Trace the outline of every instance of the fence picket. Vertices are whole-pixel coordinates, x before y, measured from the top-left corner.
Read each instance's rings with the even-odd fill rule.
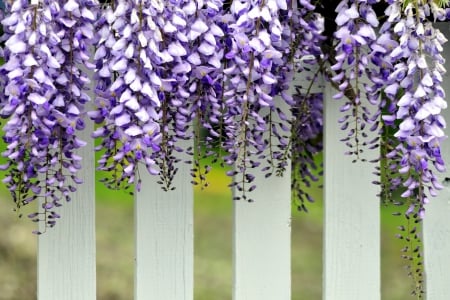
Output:
[[[448,271],[450,268],[450,259],[449,255],[450,251],[450,180],[450,176],[448,172],[450,169],[450,141],[448,138],[443,142],[441,151],[443,158],[447,163],[447,170],[446,174],[437,174],[444,186],[444,189],[440,191],[436,198],[431,198],[429,203],[426,207],[426,214],[423,226],[424,254],[426,278],[426,300],[433,300],[450,299],[450,287],[448,277]],[[443,87],[447,95],[450,95],[450,74],[446,73],[443,77]],[[436,26],[447,36],[449,36],[450,30],[447,23],[440,23]],[[444,47],[444,57],[450,59],[450,45],[446,44]],[[450,120],[450,108],[442,112],[446,120]]]
[[[427,300],[433,300],[450,299],[450,287],[448,279],[448,271],[450,268],[450,260],[449,256],[450,250],[450,194],[450,187],[449,183],[445,183],[444,189],[440,191],[438,197],[430,199],[430,203],[426,207],[426,215],[423,226],[424,257],[426,280],[425,288]],[[447,141],[444,148],[446,156],[447,162],[450,157],[449,153],[450,149]],[[450,118],[450,113],[446,115]],[[441,178],[445,180],[443,175]]]
[[[342,154],[349,149],[339,140],[347,135],[338,126],[338,120],[341,116],[338,112],[342,101],[337,101],[332,98],[334,91],[328,83],[325,90],[324,169],[325,174],[324,183],[324,267],[324,300],[380,300],[380,227],[379,200],[376,196],[378,188],[370,182],[376,179],[372,174],[374,165],[359,162],[352,163],[353,158]],[[376,158],[378,154],[374,152],[369,159]],[[368,151],[363,155],[368,156]]]
[[[54,228],[50,229],[44,234],[38,237],[38,286],[37,299],[42,300],[92,300],[96,299],[96,277],[95,202],[95,188],[93,140],[90,136],[93,126],[92,122],[87,121],[86,127],[79,137],[88,144],[76,153],[83,157],[83,167],[78,176],[85,181],[82,185],[78,185],[78,189],[74,194],[70,203],[65,203],[58,212],[62,217]]]
[[[263,173],[256,173],[255,183],[257,188],[249,194],[254,202],[243,200],[234,201],[234,235],[233,264],[234,268],[233,299],[238,300],[252,299],[265,300],[286,300],[291,299],[291,195],[290,188],[291,174],[290,160],[282,178],[274,175],[266,180]],[[239,191],[234,190],[235,195],[240,195]]]
[[[143,184],[140,192],[135,194],[135,243],[136,247],[135,282],[135,300],[153,299],[164,300],[193,300],[193,189],[189,179],[190,165],[180,163],[178,173],[173,183],[176,189],[165,193],[157,182],[160,177],[149,175],[144,167],[140,172]],[[192,144],[191,140],[183,143]]]
[[[247,299],[270,300],[287,300],[291,298],[290,251],[291,218],[290,185],[290,174],[286,173],[285,177],[274,177],[266,180],[262,179],[256,179],[257,189],[251,194],[255,202],[251,203],[241,200],[234,202],[234,285],[233,299],[238,300]]]

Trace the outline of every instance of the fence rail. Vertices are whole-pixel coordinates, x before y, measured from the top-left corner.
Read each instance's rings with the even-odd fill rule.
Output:
[[[377,187],[371,184],[374,176],[370,168],[343,157],[344,147],[339,141],[341,133],[337,128],[335,111],[338,103],[331,99],[332,88],[326,85],[325,153],[325,178],[324,193],[325,211],[323,295],[326,300],[343,300],[380,299],[380,227],[379,200],[376,196]],[[180,171],[176,190],[167,193],[158,188],[155,177],[145,176],[142,191],[135,196],[136,240],[135,299],[176,300],[193,299],[193,191],[187,180],[179,179],[190,175],[186,165]],[[255,203],[234,202],[234,288],[233,299],[238,300],[287,300],[291,298],[290,234],[290,177],[286,176],[281,178],[274,177],[259,183],[254,195]],[[85,182],[79,189],[71,204],[62,207],[64,217],[56,227],[39,236],[38,257],[38,300],[91,300],[96,298],[95,237],[94,154],[92,142],[80,151],[86,166],[81,175]],[[450,300],[450,186],[442,174],[445,187],[427,207],[427,215],[424,222],[425,261],[427,300]],[[450,162],[450,143],[447,139],[443,146],[443,158]],[[450,94],[450,77],[446,74],[443,85]],[[450,28],[440,28],[448,36]],[[450,49],[446,47],[446,57],[450,58]],[[445,116],[450,120],[448,109]]]

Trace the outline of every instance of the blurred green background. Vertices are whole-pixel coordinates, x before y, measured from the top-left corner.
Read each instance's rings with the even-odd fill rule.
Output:
[[[195,189],[195,300],[232,299],[232,206],[231,193],[227,187],[229,179],[220,168],[214,168],[209,178],[210,187],[202,191]],[[97,264],[98,300],[133,299],[133,197],[124,192],[106,190],[99,182],[97,192]],[[11,211],[13,204],[4,188],[0,192],[0,224],[2,231],[0,238],[0,300],[20,300],[35,299],[36,281],[36,237],[31,234],[34,225],[26,219],[18,219],[15,213]],[[321,198],[321,190],[312,190],[318,202],[309,205],[309,213],[299,213],[293,207],[292,234],[292,300],[317,300],[322,298],[322,224],[323,204]],[[404,263],[400,257],[401,242],[394,237],[400,218],[391,216],[391,208],[382,207],[382,299],[399,300],[410,299],[410,281],[404,268]]]

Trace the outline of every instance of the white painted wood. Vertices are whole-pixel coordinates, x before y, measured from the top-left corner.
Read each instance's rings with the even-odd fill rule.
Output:
[[[352,163],[353,158],[343,155],[349,149],[340,141],[346,134],[339,129],[338,120],[342,115],[338,112],[342,101],[333,100],[332,96],[335,92],[328,83],[325,96],[324,165],[325,178],[324,183],[324,260],[324,283],[323,296],[325,300],[380,300],[380,227],[379,200],[377,196],[378,187],[370,183],[376,178],[372,175],[374,164],[360,162]],[[377,153],[373,153],[369,159],[377,157]]]
[[[93,125],[91,121],[87,121],[86,127],[79,137],[87,142],[86,146],[78,150],[77,154],[83,157],[82,163],[83,167],[77,176],[85,180],[83,184],[77,186],[77,190],[73,195],[71,203],[65,203],[58,212],[62,216],[54,228],[50,229],[38,237],[38,300],[91,300],[96,299],[96,273],[95,258],[96,254],[95,241],[95,201],[94,150],[93,141],[90,135],[93,130]]]
[[[445,177],[450,179],[450,139],[443,142],[441,151],[444,161],[446,161],[447,171],[445,174],[437,174],[445,187],[439,193],[438,197],[430,199],[430,203],[426,207],[426,213],[423,225],[424,252],[426,281],[426,300],[433,300],[450,299],[450,237],[450,180],[445,181]],[[446,92],[447,98],[450,94],[450,73],[443,76],[443,86]],[[439,27],[446,37],[450,36],[450,29],[447,22]],[[446,44],[444,48],[444,56],[448,62],[450,59],[450,45]],[[443,111],[445,119],[449,122],[450,118],[450,109]],[[446,134],[449,135],[449,130],[446,128]]]
[[[234,201],[234,233],[233,262],[234,266],[233,285],[233,300],[251,300],[255,299],[262,300],[286,300],[291,299],[291,194],[290,186],[291,178],[290,160],[283,177],[278,177],[274,174],[267,180],[262,172],[256,173],[252,171],[256,178],[254,183],[257,187],[254,191],[246,194],[255,202],[249,202],[243,199]],[[236,196],[242,195],[239,191],[233,190]]]
[[[234,284],[233,300],[250,300],[254,299],[263,300],[288,300],[291,296],[290,243],[291,225],[290,179],[290,165],[283,177],[272,177],[266,180],[260,176],[256,180],[257,189],[250,194],[255,201],[251,203],[241,200],[234,202]]]
[[[164,192],[156,182],[160,177],[147,174],[146,168],[141,168],[142,187],[140,192],[135,194],[135,235],[136,239],[135,300],[193,300],[193,189],[190,183],[190,165],[181,163],[176,178],[172,184],[177,188],[173,191]],[[191,140],[184,144],[192,144]]]

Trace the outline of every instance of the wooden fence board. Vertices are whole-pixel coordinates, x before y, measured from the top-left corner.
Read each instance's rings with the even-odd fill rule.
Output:
[[[325,120],[324,139],[325,143],[324,158],[324,200],[325,204],[324,211],[324,289],[323,294],[325,300],[380,300],[380,215],[379,211],[380,203],[377,195],[378,187],[370,183],[377,178],[372,173],[375,165],[363,162],[352,163],[353,157],[343,155],[348,149],[340,140],[348,134],[343,132],[338,125],[338,119],[343,116],[339,113],[339,107],[344,102],[331,99],[335,92],[328,83],[325,92]],[[371,159],[377,157],[377,153],[364,152],[365,157]]]
[[[440,191],[436,198],[430,198],[430,202],[426,207],[426,212],[423,227],[424,253],[426,277],[426,300],[433,300],[450,299],[450,287],[448,275],[450,268],[450,169],[450,140],[447,138],[443,143],[441,151],[443,158],[446,162],[447,170],[445,174],[438,174],[439,179],[444,186],[444,189]],[[446,92],[447,96],[450,95],[450,74],[446,73],[443,77],[443,87]],[[438,24],[438,28],[448,37],[450,33],[448,23]],[[444,57],[450,60],[450,45],[446,44],[444,47]],[[443,114],[447,121],[450,122],[450,109],[445,109]],[[448,128],[445,133],[448,135]]]
[[[180,163],[178,173],[172,185],[177,187],[174,191],[167,192],[163,191],[157,181],[160,177],[149,175],[143,167],[140,172],[143,184],[140,192],[135,194],[135,232],[136,254],[135,277],[135,299],[140,300],[154,299],[159,300],[193,300],[193,189],[190,183],[190,165]]]
[[[254,299],[263,300],[286,300],[291,299],[291,194],[290,190],[291,178],[291,171],[290,160],[289,162],[283,177],[278,177],[274,174],[268,179],[264,178],[264,173],[260,172],[255,174],[256,190],[248,194],[255,202],[248,202],[242,199],[234,202],[233,267],[234,265],[233,300],[250,300]],[[233,190],[236,196],[240,195],[239,191]]]
[[[87,142],[86,146],[79,150],[77,154],[83,157],[82,163],[83,167],[77,176],[83,179],[84,183],[77,186],[78,190],[74,194],[70,203],[65,203],[58,212],[62,216],[55,227],[46,231],[46,233],[38,237],[38,300],[92,300],[96,299],[96,272],[95,206],[95,188],[93,140],[90,136],[93,126],[92,122],[88,121],[84,130],[80,136],[81,139]]]

